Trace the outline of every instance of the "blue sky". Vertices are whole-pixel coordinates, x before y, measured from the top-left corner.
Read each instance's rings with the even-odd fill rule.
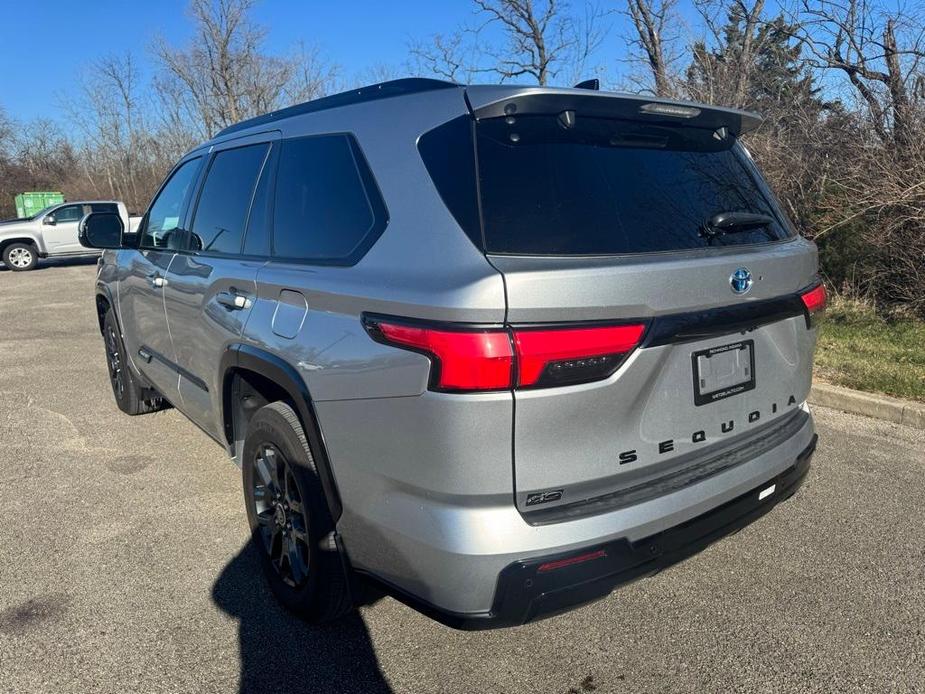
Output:
[[[146,75],[151,68],[148,50],[154,36],[160,33],[176,46],[183,46],[191,35],[191,24],[185,13],[188,0],[90,0],[80,3],[70,0],[14,0],[5,3],[0,18],[0,104],[12,118],[24,121],[41,116],[64,122],[59,104],[69,95],[76,92],[76,79],[90,62],[105,55],[132,51]],[[350,87],[373,65],[386,65],[404,74],[410,40],[427,38],[437,32],[448,33],[460,25],[478,23],[471,0],[259,0],[252,18],[267,30],[266,51],[285,55],[301,41],[318,47],[325,58],[339,66],[342,80]],[[612,79],[626,69],[627,48],[621,37],[627,34],[626,18],[615,13],[606,20],[612,28],[606,42],[589,63],[588,73],[596,72],[591,67],[604,65]],[[680,11],[687,23],[696,23],[692,0],[679,0]],[[603,7],[624,8],[624,0],[601,0]],[[578,9],[583,0],[573,0],[572,5]],[[777,6],[777,0],[770,0],[769,7]]]
[[[105,54],[119,54],[131,49],[145,69],[150,69],[147,49],[156,33],[165,35],[174,45],[182,46],[191,34],[191,25],[185,14],[187,0],[90,0],[82,4],[69,0],[16,0],[4,4],[0,26],[0,105],[13,117],[22,121],[38,117],[58,118],[61,95],[74,91],[74,80],[86,65]],[[471,0],[260,0],[252,17],[268,30],[266,48],[270,53],[287,53],[300,41],[320,47],[324,56],[341,67],[341,74],[349,82],[371,65],[381,64],[402,70],[407,59],[409,39],[425,39],[436,32],[449,32],[461,24],[475,22]],[[608,55],[615,54],[611,45]]]
[[[12,117],[24,120],[39,116],[55,117],[60,89],[68,90],[82,67],[102,55],[130,50],[147,60],[147,47],[158,32],[180,46],[192,32],[185,14],[186,0],[127,1],[96,0],[80,3],[69,0],[12,1],[4,4],[0,26],[0,103]],[[284,53],[300,41],[318,45],[327,57],[341,66],[345,75],[356,74],[371,64],[402,65],[407,55],[407,40],[447,30],[473,16],[469,0],[395,0],[388,2],[369,0],[261,0],[254,12],[254,19],[268,30],[267,45],[268,51]]]

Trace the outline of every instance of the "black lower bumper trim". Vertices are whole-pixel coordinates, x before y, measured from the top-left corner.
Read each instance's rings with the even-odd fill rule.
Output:
[[[562,554],[520,561],[506,567],[500,574],[494,605],[490,613],[482,615],[468,615],[448,613],[407,595],[390,591],[397,598],[442,623],[457,629],[474,630],[513,626],[548,617],[605,597],[619,586],[656,573],[697,553],[712,543],[743,528],[795,493],[807,474],[817,441],[815,434],[811,441],[787,470],[750,491],[702,515],[660,533],[635,542],[622,539]],[[596,555],[593,560],[544,571],[539,570],[542,565],[569,559],[578,555]],[[774,484],[776,489],[766,498],[760,499],[759,494]]]

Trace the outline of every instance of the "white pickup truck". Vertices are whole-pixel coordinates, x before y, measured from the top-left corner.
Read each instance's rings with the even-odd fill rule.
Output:
[[[124,203],[116,201],[78,201],[57,204],[46,208],[31,217],[0,221],[0,258],[6,267],[14,271],[24,271],[34,269],[39,258],[67,256],[76,256],[99,253],[82,246],[78,240],[78,226],[81,219],[90,212],[117,212],[122,218],[127,233],[134,233],[142,218],[138,216],[130,216]]]

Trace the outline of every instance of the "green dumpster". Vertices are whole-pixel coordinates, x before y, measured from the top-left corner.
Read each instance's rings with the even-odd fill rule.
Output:
[[[65,202],[62,192],[25,192],[15,196],[15,204],[17,217],[24,218],[31,217],[46,207]]]

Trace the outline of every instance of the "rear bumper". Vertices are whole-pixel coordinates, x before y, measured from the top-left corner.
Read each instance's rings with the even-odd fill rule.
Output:
[[[605,597],[619,586],[656,573],[700,551],[712,543],[739,530],[765,514],[795,493],[807,474],[818,437],[813,433],[809,442],[786,469],[744,493],[709,511],[661,532],[633,541],[621,538],[567,552],[535,557],[509,564],[499,574],[492,608],[488,613],[466,614],[444,610],[394,588],[390,592],[397,598],[442,623],[457,629],[476,630],[513,626],[548,617]],[[586,561],[550,569],[549,564],[581,555],[596,557]],[[775,491],[760,498],[773,484]]]

